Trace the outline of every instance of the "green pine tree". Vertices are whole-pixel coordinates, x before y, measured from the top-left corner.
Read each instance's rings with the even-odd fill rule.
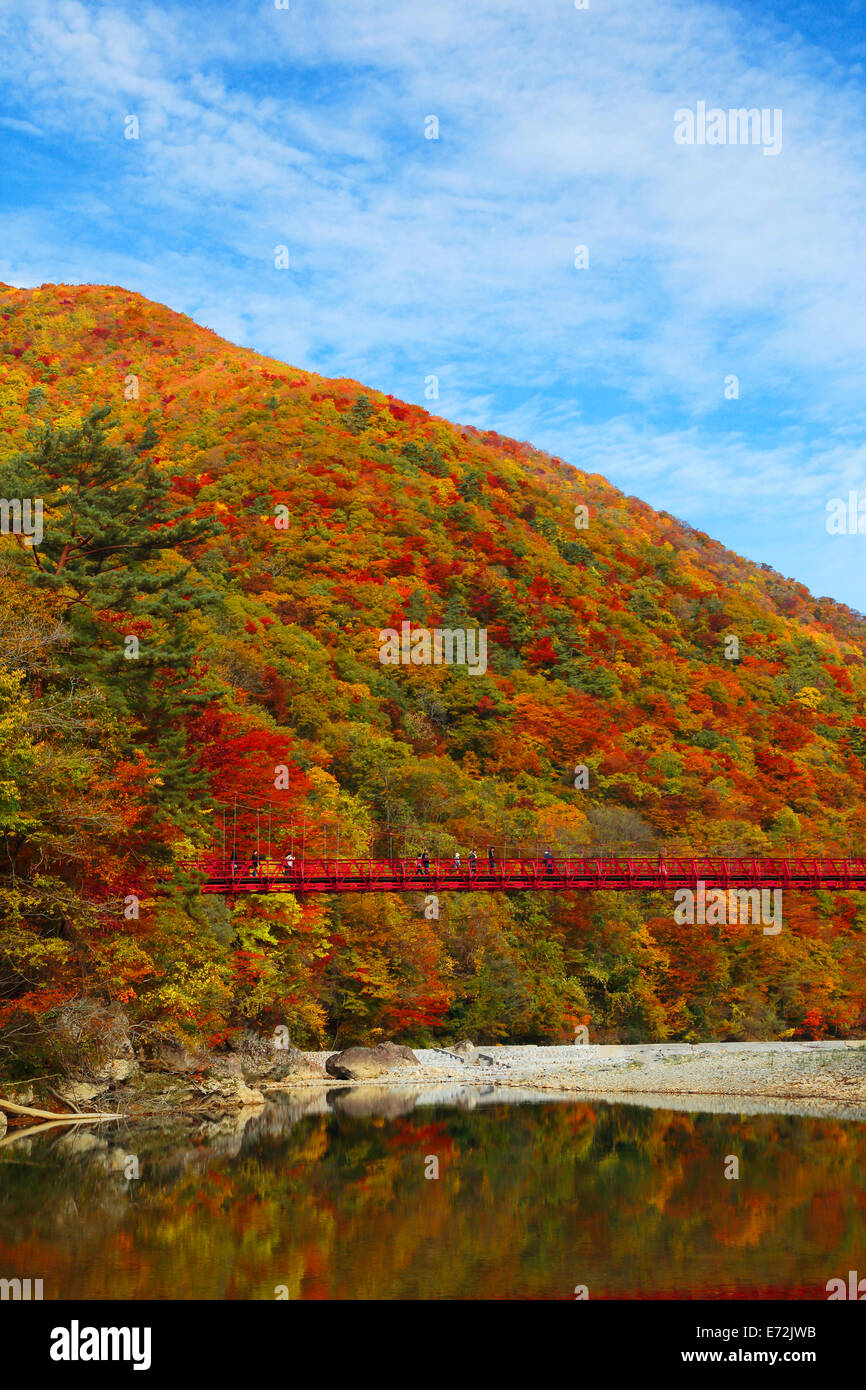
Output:
[[[79,428],[58,430],[48,424],[31,437],[32,448],[0,469],[0,495],[42,500],[44,532],[38,544],[26,545],[20,537],[20,561],[31,568],[30,580],[53,591],[71,639],[61,659],[66,672],[98,686],[128,737],[129,750],[144,747],[160,772],[159,817],[177,814],[199,785],[186,748],[185,717],[207,701],[194,672],[195,644],[190,631],[190,617],[220,600],[184,556],[220,529],[218,522],[193,516],[191,508],[172,495],[170,471],[153,458],[158,439],[150,421],[136,444],[111,442],[111,407],[94,408]]]

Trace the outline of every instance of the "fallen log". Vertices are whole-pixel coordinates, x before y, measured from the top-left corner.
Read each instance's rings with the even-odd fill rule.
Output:
[[[11,1145],[37,1134],[48,1132],[61,1127],[71,1127],[74,1122],[64,1119],[48,1123],[42,1123],[24,1128],[6,1132],[4,1137],[0,1137],[0,1148]]]
[[[0,1096],[0,1111],[41,1119],[56,1121],[106,1120],[124,1118],[119,1113],[88,1113],[84,1112],[60,1114],[43,1110],[20,1105]]]

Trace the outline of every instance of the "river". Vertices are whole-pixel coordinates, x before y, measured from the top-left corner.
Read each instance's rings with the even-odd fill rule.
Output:
[[[422,1096],[410,1088],[363,1088],[278,1097],[263,1110],[210,1123],[186,1120],[157,1125],[81,1127],[25,1137],[0,1147],[0,1278],[41,1279],[44,1299],[494,1299],[827,1298],[827,1281],[866,1267],[866,1122],[787,1113],[723,1114],[597,1101],[588,1104],[530,1096],[515,1102],[494,1091]]]

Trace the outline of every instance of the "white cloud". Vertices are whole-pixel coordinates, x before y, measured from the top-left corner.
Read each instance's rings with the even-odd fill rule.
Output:
[[[750,556],[791,554],[820,589],[822,572],[841,582],[837,554],[810,531],[801,511],[775,499],[810,494],[865,460],[850,443],[863,419],[862,363],[866,343],[861,238],[866,212],[864,95],[851,71],[723,5],[663,1],[577,12],[564,0],[437,0],[436,5],[325,0],[279,12],[267,5],[129,7],[36,0],[0,16],[14,128],[24,110],[82,170],[75,206],[86,226],[71,236],[66,213],[34,189],[33,210],[7,216],[3,278],[111,280],[139,289],[264,352],[423,401],[424,375],[441,374],[441,412],[524,437],[589,467],[706,528],[731,524]],[[782,155],[767,159],[757,147],[678,147],[673,140],[673,111],[701,99],[723,106],[780,107],[784,114]],[[728,372],[740,377],[741,399],[724,411],[721,385]],[[866,603],[864,581],[847,573],[839,594]],[[293,270],[274,271],[273,247],[289,244]],[[141,140],[123,142],[123,116],[139,115]],[[573,269],[573,247],[590,247],[590,270]],[[424,140],[424,118],[440,119],[440,140]],[[766,443],[772,421],[787,437]],[[748,508],[730,502],[747,485]]]
[[[28,121],[10,117],[0,117],[0,126],[4,127],[13,131],[38,136],[42,136],[43,132],[41,128]]]

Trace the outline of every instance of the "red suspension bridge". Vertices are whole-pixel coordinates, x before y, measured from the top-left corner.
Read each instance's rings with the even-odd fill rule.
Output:
[[[682,856],[661,854],[651,857],[513,858],[458,865],[451,859],[431,859],[426,867],[419,859],[360,859],[296,858],[289,867],[284,860],[251,858],[231,861],[214,854],[183,862],[183,869],[201,879],[202,893],[223,895],[281,893],[377,893],[633,891],[691,889],[713,889],[866,890],[866,858]]]

